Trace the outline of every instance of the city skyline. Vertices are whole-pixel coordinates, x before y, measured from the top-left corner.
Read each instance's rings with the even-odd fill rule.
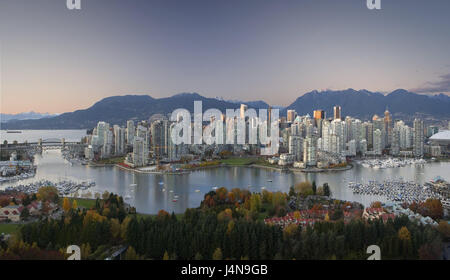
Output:
[[[182,92],[196,92],[207,97],[221,96],[225,99],[246,101],[261,100],[273,105],[286,106],[304,93],[314,90],[356,88],[386,93],[401,88],[424,94],[449,93],[450,55],[446,49],[450,42],[448,32],[450,21],[445,12],[450,5],[447,1],[398,1],[391,3],[384,1],[382,10],[376,11],[367,9],[364,1],[325,1],[313,4],[307,1],[285,1],[281,4],[273,2],[235,1],[231,3],[196,1],[133,1],[135,6],[121,1],[85,1],[80,12],[66,9],[64,1],[42,1],[38,3],[27,1],[3,1],[1,12],[1,113],[17,113],[31,111],[62,113],[86,108],[104,97],[129,94],[147,94],[158,99]]]

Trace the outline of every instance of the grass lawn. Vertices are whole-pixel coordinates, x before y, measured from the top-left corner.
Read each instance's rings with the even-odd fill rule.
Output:
[[[122,163],[125,159],[124,155],[119,157],[117,157],[102,159],[100,160],[95,162],[95,163],[100,164],[115,164]]]
[[[243,157],[245,158],[231,158],[220,160],[221,163],[232,165],[249,165],[254,163],[258,161],[258,158],[247,158]]]
[[[90,209],[95,206],[96,199],[77,198],[68,198],[71,203],[75,200],[77,201],[77,205],[80,209],[80,207],[88,209]],[[61,200],[60,198],[60,205],[62,206],[64,199],[63,197]]]
[[[21,225],[19,224],[6,224],[2,223],[1,225],[0,223],[0,233],[3,233],[8,234],[13,233],[17,231]]]
[[[137,220],[138,219],[144,219],[148,217],[154,217],[158,216],[155,214],[150,214],[136,213]],[[178,213],[180,214],[175,214],[176,218],[179,220],[183,217],[184,213]],[[169,214],[171,214],[170,212]]]

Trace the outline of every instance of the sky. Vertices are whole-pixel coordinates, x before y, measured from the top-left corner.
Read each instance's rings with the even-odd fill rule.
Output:
[[[311,90],[340,89],[350,88],[386,92],[402,88],[425,94],[450,93],[450,0],[381,0],[381,10],[368,10],[365,0],[88,0],[81,0],[81,10],[68,10],[65,0],[0,0],[0,65],[1,113],[16,113],[30,111],[60,113],[86,108],[107,96],[131,94],[147,94],[157,98],[170,96],[182,92],[196,92],[204,96],[246,101],[263,100],[273,105],[288,105],[301,95]]]

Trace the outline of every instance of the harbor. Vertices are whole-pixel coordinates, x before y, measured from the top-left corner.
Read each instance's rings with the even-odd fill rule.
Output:
[[[430,198],[442,199],[441,195],[435,192],[429,187],[423,184],[417,183],[413,181],[406,181],[402,179],[396,179],[392,180],[385,180],[381,182],[372,180],[365,183],[349,182],[348,187],[352,190],[354,194],[363,195],[376,195],[385,197],[387,200],[395,202],[405,202],[409,204],[415,202],[422,202]]]
[[[76,193],[79,191],[84,191],[89,189],[95,186],[95,182],[83,181],[84,182],[67,181],[63,181],[55,182],[47,180],[40,180],[26,185],[22,184],[14,186],[6,187],[4,191],[14,191],[23,192],[28,194],[32,194],[38,192],[39,188],[49,186],[55,186],[61,196],[68,196]]]
[[[370,159],[358,160],[357,162],[366,168],[380,169],[391,168],[402,167],[410,165],[422,165],[427,163],[427,161],[423,159],[407,158],[388,158],[384,159]]]

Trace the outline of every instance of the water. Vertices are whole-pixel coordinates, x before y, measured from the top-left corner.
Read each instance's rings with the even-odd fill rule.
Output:
[[[80,141],[82,137],[86,136],[86,130],[21,130],[22,133],[7,133],[6,130],[0,130],[0,141],[2,144],[5,140],[9,143],[13,143],[15,141],[22,143],[26,141],[31,142],[36,142],[40,139],[44,140],[47,139],[60,139],[65,138],[65,142],[76,142]]]
[[[262,186],[271,191],[279,191],[288,192],[291,185],[305,180],[316,181],[318,186],[328,182],[334,198],[360,202],[367,206],[374,200],[383,200],[378,197],[354,195],[347,186],[348,181],[358,182],[362,181],[375,180],[381,181],[387,179],[401,178],[423,183],[438,175],[450,181],[450,162],[436,162],[418,166],[414,165],[396,168],[375,170],[356,165],[352,170],[323,173],[287,173],[270,170],[245,167],[223,167],[192,172],[188,174],[176,175],[143,174],[126,171],[116,167],[90,167],[76,164],[72,165],[61,157],[60,151],[50,150],[36,156],[37,172],[34,178],[12,183],[5,183],[0,185],[0,189],[12,185],[29,183],[36,180],[46,179],[53,180],[62,180],[66,179],[78,181],[91,180],[95,181],[97,185],[89,191],[103,193],[105,190],[119,194],[124,197],[131,196],[125,201],[136,207],[138,212],[145,213],[156,213],[161,209],[171,212],[180,213],[184,212],[186,208],[198,207],[205,193],[209,192],[213,187],[240,188],[247,188],[252,191],[260,191]],[[172,201],[175,195],[179,196],[177,202]],[[131,188],[129,184],[136,184],[137,186]],[[201,192],[196,192],[197,188]]]

